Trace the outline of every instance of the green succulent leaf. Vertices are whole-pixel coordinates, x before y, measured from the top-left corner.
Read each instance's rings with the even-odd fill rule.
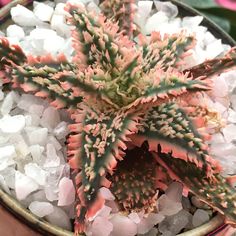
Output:
[[[123,114],[122,112],[115,112],[112,110],[103,110],[95,100],[93,106],[88,106],[84,107],[82,114],[78,114],[71,117],[75,120],[82,123],[70,126],[71,133],[73,133],[69,139],[69,145],[68,143],[69,150],[70,162],[78,164],[77,168],[81,169],[79,176],[80,181],[77,181],[78,193],[80,203],[77,208],[78,214],[77,223],[78,227],[83,227],[85,218],[87,218],[96,213],[102,201],[98,193],[100,187],[104,186],[109,187],[110,183],[106,178],[106,173],[112,173],[118,159],[122,160],[126,146],[125,142],[128,140],[126,136],[131,134],[135,128],[135,122],[131,116]],[[97,104],[100,108],[96,107]],[[83,117],[82,122],[81,117]]]
[[[183,72],[188,73],[195,79],[196,78],[197,78],[202,75],[203,70],[204,72],[204,76],[207,77],[224,72],[225,72],[236,65],[236,49],[234,48],[232,48],[224,57],[208,60],[196,66],[189,69],[187,69]]]
[[[194,127],[191,121],[188,117],[186,113],[175,103],[164,103],[147,111],[141,118],[139,130],[137,134],[132,137],[133,142],[138,144],[140,146],[144,141],[148,142],[150,151],[158,151],[158,145],[160,145],[162,152],[167,153],[171,153],[175,158],[179,158],[189,163],[193,163],[205,172],[209,171],[211,164],[208,160],[210,160],[207,150],[207,145],[204,144],[204,140]]]
[[[236,199],[235,188],[231,186],[225,178],[220,175],[221,174],[216,173],[209,177],[207,174],[197,167],[194,163],[186,162],[183,160],[173,157],[171,153],[164,153],[159,151],[157,155],[155,153],[156,158],[160,165],[162,165],[173,179],[182,181],[185,186],[201,200],[209,205],[222,214],[227,215],[227,222],[230,223],[235,222],[236,216],[236,209],[235,211]]]
[[[212,8],[212,7],[216,8],[220,7],[216,2],[215,0],[180,0],[180,2],[182,2],[195,8],[203,9]]]
[[[166,70],[171,67],[178,67],[181,63],[182,60],[186,53],[194,44],[195,40],[193,36],[187,36],[183,32],[178,35],[164,36],[164,40],[158,32],[153,32],[150,40],[145,40],[142,44],[142,51],[143,63],[142,70],[146,73],[157,66],[158,68],[162,68]]]

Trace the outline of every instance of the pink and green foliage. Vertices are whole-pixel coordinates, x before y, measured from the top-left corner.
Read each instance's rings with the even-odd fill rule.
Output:
[[[194,37],[182,33],[161,38],[159,32],[153,32],[149,38],[141,34],[137,38],[138,44],[132,39],[133,25],[133,5],[128,1],[106,1],[101,4],[106,16],[114,18],[108,19],[102,14],[98,15],[86,11],[85,7],[69,4],[65,7],[69,14],[68,22],[76,27],[72,33],[73,43],[76,53],[71,64],[63,55],[55,59],[50,56],[44,57],[26,57],[20,47],[10,45],[6,39],[0,38],[0,72],[4,83],[9,85],[14,89],[19,89],[47,99],[57,108],[66,108],[74,122],[69,127],[71,132],[68,138],[68,160],[71,166],[77,189],[77,198],[75,228],[76,235],[85,230],[87,218],[96,214],[105,201],[99,193],[99,189],[103,186],[111,188],[122,211],[142,210],[149,211],[156,210],[153,203],[157,200],[156,192],[157,186],[164,188],[171,179],[180,181],[203,201],[207,203],[226,216],[227,222],[236,223],[236,192],[220,174],[221,166],[209,156],[208,147],[205,143],[208,136],[204,131],[207,121],[203,111],[208,111],[206,106],[199,104],[199,95],[211,89],[211,75],[227,69],[236,64],[235,52],[231,51],[223,58],[205,62],[197,67],[182,72],[181,68],[182,60],[194,43]]]

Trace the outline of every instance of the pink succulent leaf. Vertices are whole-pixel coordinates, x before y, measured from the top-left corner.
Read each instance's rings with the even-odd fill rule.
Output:
[[[122,160],[126,146],[125,142],[128,140],[126,136],[132,134],[135,130],[135,122],[130,115],[127,115],[122,112],[114,112],[114,110],[109,110],[107,106],[102,106],[94,100],[93,106],[84,104],[84,107],[80,113],[75,113],[72,117],[77,123],[70,126],[71,134],[68,140],[68,154],[72,168],[79,169],[76,179],[78,203],[77,208],[77,216],[75,224],[75,228],[76,232],[80,232],[84,230],[85,219],[92,217],[101,208],[104,201],[99,194],[98,191],[100,187],[104,186],[108,188],[110,186],[110,182],[106,177],[107,172],[112,173],[117,164],[117,160]]]
[[[4,6],[11,2],[11,0],[0,0],[0,7],[3,6]]]
[[[236,10],[236,1],[234,0],[215,0],[216,3],[221,6],[225,8],[227,8],[234,11]]]
[[[204,144],[204,140],[195,128],[185,112],[175,103],[164,103],[156,107],[153,107],[150,109],[143,115],[141,117],[139,130],[137,134],[132,136],[131,139],[133,143],[140,146],[146,139],[149,145],[149,151],[159,152],[158,151],[159,144],[163,153],[171,153],[173,157],[186,161],[188,163],[192,163],[197,166],[197,168],[201,169],[203,173],[208,176],[212,175],[215,171],[219,172],[221,169],[217,162],[210,157],[208,153],[208,146]]]
[[[201,200],[209,205],[214,209],[222,214],[226,216],[225,223],[231,224],[235,225],[236,214],[235,209],[236,201],[235,188],[228,183],[226,179],[216,172],[210,176],[206,175],[206,172],[197,167],[194,163],[184,161],[180,159],[173,156],[171,152],[167,153],[163,153],[160,147],[158,154],[153,154],[156,158],[157,162],[161,165],[165,167],[171,177],[176,180],[182,181],[187,188],[195,195]]]
[[[196,78],[202,75],[203,70],[204,72],[204,76],[208,77],[214,75],[214,74],[218,74],[224,72],[225,72],[233,67],[235,67],[236,61],[236,48],[234,47],[223,57],[210,60],[208,60],[196,66],[189,69],[187,69],[183,72],[189,73],[193,78]]]
[[[103,13],[106,17],[111,19],[115,22],[118,22],[119,27],[119,31],[130,37],[132,37],[134,33],[137,34],[138,30],[137,26],[134,22],[134,16],[137,9],[137,7],[135,4],[135,0],[104,0],[100,5],[100,7]]]
[[[174,34],[170,36],[165,35],[163,39],[159,32],[152,32],[150,39],[147,39],[144,35],[139,35],[139,44],[142,48],[143,65],[142,68],[145,73],[156,67],[157,69],[162,68],[166,70],[171,67],[177,67],[181,66],[184,57],[188,55],[188,50],[194,46],[195,42],[195,38],[192,36],[187,36],[185,32],[181,32],[180,34]]]

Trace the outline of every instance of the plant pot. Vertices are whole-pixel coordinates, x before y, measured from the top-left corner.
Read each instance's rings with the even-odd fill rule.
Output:
[[[21,206],[19,202],[6,193],[0,189],[0,204],[4,206],[7,210],[13,214],[20,220],[38,232],[44,235],[67,236],[72,236],[73,233],[62,229],[49,223],[42,219],[38,218],[32,214],[27,210]],[[203,236],[215,230],[219,227],[223,225],[224,219],[221,215],[218,214],[207,223],[201,226],[187,232],[179,234],[179,236]],[[235,46],[236,44],[232,38],[220,28],[210,20],[208,18],[204,17],[203,25],[207,27],[212,33],[216,38],[221,38],[223,42],[231,46]],[[2,22],[0,29],[4,28],[11,23],[10,19],[10,9],[14,6],[18,4],[27,5],[33,1],[21,0],[14,0],[0,10],[0,22]],[[181,16],[191,16],[202,15],[202,14],[186,5],[182,3],[175,0],[171,0],[174,4],[178,6],[179,10]]]

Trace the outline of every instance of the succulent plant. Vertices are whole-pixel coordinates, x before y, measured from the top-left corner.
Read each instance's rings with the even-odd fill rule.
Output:
[[[236,57],[234,49],[222,58],[211,60],[192,68],[182,71],[181,67],[183,59],[194,44],[194,37],[183,32],[179,34],[161,36],[158,32],[154,32],[148,37],[140,34],[135,38],[133,18],[135,8],[132,1],[120,0],[104,0],[100,9],[104,9],[104,14],[89,13],[84,6],[67,3],[66,9],[68,13],[68,23],[75,26],[72,34],[75,51],[73,62],[68,62],[63,54],[54,59],[50,56],[35,57],[31,56],[26,56],[19,46],[12,45],[4,38],[0,38],[0,76],[4,84],[16,89],[45,98],[58,109],[65,108],[75,123],[69,125],[70,133],[67,144],[68,150],[68,160],[71,166],[77,190],[75,229],[75,235],[85,230],[87,219],[92,216],[100,209],[104,202],[99,190],[102,186],[110,187],[115,196],[121,210],[126,212],[142,210],[149,212],[155,210],[156,192],[157,187],[164,188],[172,180],[181,181],[186,188],[215,209],[226,216],[226,220],[232,224],[236,222],[236,191],[221,174],[221,167],[208,153],[209,148],[206,141],[210,136],[204,131],[208,121],[205,115],[209,109],[199,102],[199,98],[212,89],[212,75],[236,65]]]

